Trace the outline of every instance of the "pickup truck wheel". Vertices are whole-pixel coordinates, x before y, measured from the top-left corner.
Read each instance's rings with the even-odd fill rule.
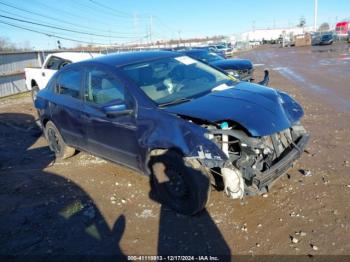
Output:
[[[59,131],[52,121],[48,121],[46,125],[44,130],[45,132],[45,136],[48,142],[51,152],[52,150],[55,154],[56,158],[61,159],[65,159],[70,157],[74,155],[75,151],[75,149],[67,145],[66,144],[63,139]]]
[[[31,90],[31,94],[33,102],[34,103],[38,93],[40,90],[38,86],[33,86]]]
[[[203,209],[206,205],[209,199],[210,191],[210,187],[209,172],[196,160],[191,160],[185,159],[179,154],[173,151],[167,151],[166,153],[161,155],[152,157],[150,163],[151,173],[151,187],[157,198],[162,203],[180,213],[187,215],[194,215]]]

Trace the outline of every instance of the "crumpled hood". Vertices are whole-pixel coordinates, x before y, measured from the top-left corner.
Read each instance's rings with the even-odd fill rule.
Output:
[[[295,123],[298,122],[303,115],[303,110],[299,104],[286,93],[267,87],[255,84],[244,82],[240,82],[232,88],[223,91],[213,92],[204,96],[185,103],[167,107],[165,110],[172,113],[204,120],[211,122],[218,122],[230,120],[238,123],[248,130],[252,136],[266,136],[283,130],[290,127]]]
[[[227,59],[223,60],[220,60],[212,62],[211,64],[224,70],[230,69],[235,70],[239,70],[252,69],[253,67],[251,61],[244,59]]]

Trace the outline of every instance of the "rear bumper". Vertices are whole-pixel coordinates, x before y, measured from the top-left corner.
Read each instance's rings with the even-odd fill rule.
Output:
[[[329,40],[331,41],[322,41],[318,44],[321,45],[331,45],[333,42],[333,40]]]
[[[295,146],[291,149],[292,150],[276,163],[269,169],[257,175],[253,179],[253,184],[255,184],[259,190],[266,188],[270,184],[275,180],[285,173],[301,155],[305,148],[308,142],[310,135],[306,133],[301,136]]]

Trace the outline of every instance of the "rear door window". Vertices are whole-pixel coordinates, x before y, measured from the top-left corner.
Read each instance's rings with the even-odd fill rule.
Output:
[[[61,73],[58,78],[57,88],[57,92],[62,95],[70,96],[70,97],[79,99],[80,98],[80,94],[81,82],[82,74],[81,70],[75,69],[70,69]]]

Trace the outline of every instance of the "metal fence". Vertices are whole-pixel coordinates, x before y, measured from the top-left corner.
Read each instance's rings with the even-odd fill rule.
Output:
[[[57,51],[42,51],[20,52],[4,53],[0,53],[0,97],[8,96],[27,91],[28,90],[25,84],[25,78],[24,69],[27,67],[41,67],[46,57],[50,54],[60,52],[90,52],[86,50],[59,50]],[[104,50],[98,52],[104,53],[108,53],[119,52],[119,50]]]
[[[63,51],[33,51],[29,52],[20,52],[4,53],[0,53],[0,97],[8,96],[27,91],[28,90],[25,84],[25,78],[24,69],[27,67],[41,67],[46,57],[50,54]],[[77,52],[73,51],[66,50],[63,52]]]
[[[43,58],[43,52],[19,52],[17,53],[0,53],[0,97],[11,95],[27,91],[27,89],[25,85],[24,70],[25,67],[36,67],[40,66]]]

